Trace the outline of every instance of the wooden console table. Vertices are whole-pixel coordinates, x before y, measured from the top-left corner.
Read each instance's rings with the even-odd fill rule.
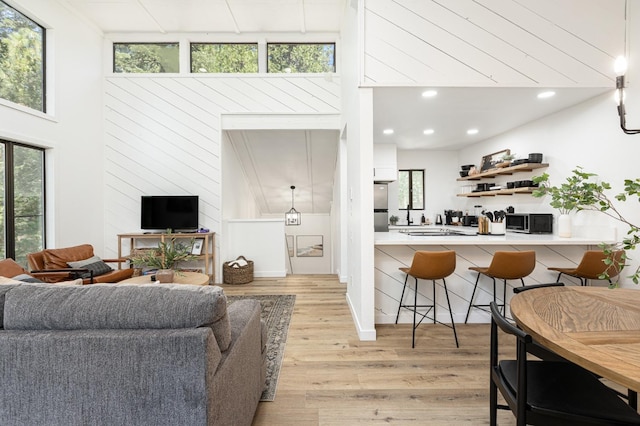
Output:
[[[511,312],[517,324],[538,342],[568,360],[629,389],[640,392],[640,289],[612,289],[600,287],[567,287],[550,287],[528,290],[514,296],[511,301]]]
[[[196,255],[197,259],[204,262],[204,267],[202,271],[209,276],[211,282],[215,281],[215,232],[208,232],[206,233],[136,233],[118,234],[118,258],[129,257],[134,249],[139,248],[151,248],[156,246],[138,246],[138,241],[151,240],[156,240],[159,242],[164,242],[173,238],[182,240],[203,239],[202,251],[200,255]]]

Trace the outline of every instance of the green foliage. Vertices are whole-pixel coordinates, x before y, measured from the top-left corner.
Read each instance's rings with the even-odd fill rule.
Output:
[[[268,73],[314,73],[335,72],[335,44],[268,44]]]
[[[174,269],[179,262],[190,261],[197,258],[190,253],[194,242],[193,238],[188,244],[177,242],[175,238],[172,238],[168,241],[160,242],[157,248],[140,255],[130,258],[135,267],[145,267],[161,269]]]
[[[114,43],[114,72],[119,73],[179,73],[179,45],[176,43]]]
[[[629,229],[622,241],[612,245],[604,244],[599,245],[606,255],[605,264],[612,265],[615,261],[613,255],[616,250],[622,249],[626,251],[635,250],[640,243],[640,229],[638,225],[625,218],[615,205],[613,200],[624,202],[634,198],[640,203],[640,179],[630,180],[624,180],[624,192],[617,194],[612,199],[605,192],[611,189],[610,183],[595,181],[596,174],[584,172],[580,166],[572,171],[573,175],[568,177],[565,182],[559,186],[549,186],[549,175],[545,173],[541,176],[534,177],[533,181],[541,185],[539,189],[533,192],[533,196],[540,197],[547,195],[551,196],[551,206],[559,209],[561,213],[567,213],[573,210],[588,210],[600,212],[614,219],[627,225]],[[637,285],[640,280],[640,265],[629,278]],[[626,262],[629,258],[624,254],[617,266],[620,271],[626,266]],[[603,279],[610,279],[609,274],[605,273],[598,278]]]
[[[191,45],[191,72],[196,73],[200,72],[205,73],[258,73],[258,48],[257,44],[197,44],[195,43]]]
[[[549,175],[546,173],[540,176],[533,177],[533,182],[539,185],[538,189],[533,191],[533,197],[542,197],[546,195],[551,195],[551,200],[550,205],[559,210],[561,214],[567,214],[574,210],[592,210],[596,207],[607,209],[610,207],[607,198],[603,197],[604,191],[610,189],[610,185],[605,182],[598,182],[591,179],[598,176],[592,173],[583,172],[581,167],[578,167],[572,171],[573,175],[568,177],[565,182],[558,186],[549,186]]]
[[[396,224],[398,222],[399,218],[398,216],[394,215],[393,215],[389,217],[389,220],[391,224]]]
[[[0,97],[11,101],[44,112],[44,66],[43,55],[44,29],[26,17],[4,3],[0,1]]]

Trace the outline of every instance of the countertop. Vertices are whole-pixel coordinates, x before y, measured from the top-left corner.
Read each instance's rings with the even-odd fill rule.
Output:
[[[526,234],[507,231],[505,235],[477,235],[477,227],[448,226],[411,226],[409,230],[417,232],[427,229],[445,229],[463,232],[468,235],[428,236],[413,236],[403,232],[374,232],[375,245],[498,245],[597,245],[601,243],[611,243],[615,241],[596,237],[578,237],[562,238],[552,234]],[[396,228],[408,228],[400,226]]]

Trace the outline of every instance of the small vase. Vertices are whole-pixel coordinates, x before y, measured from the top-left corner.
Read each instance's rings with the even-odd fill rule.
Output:
[[[174,276],[174,271],[171,269],[161,269],[156,272],[156,279],[161,283],[169,283],[173,282]]]
[[[558,219],[558,236],[560,237],[564,237],[566,238],[571,237],[571,217],[567,214],[561,214]]]

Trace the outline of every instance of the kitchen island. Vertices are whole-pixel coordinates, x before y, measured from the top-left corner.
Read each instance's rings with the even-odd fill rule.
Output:
[[[536,250],[536,267],[532,274],[524,279],[526,285],[556,281],[557,275],[547,270],[548,266],[572,267],[579,262],[585,250],[596,248],[602,242],[611,243],[615,241],[615,232],[611,229],[594,231],[591,236],[578,236],[570,238],[563,238],[550,234],[531,235],[507,231],[504,235],[477,235],[475,227],[449,226],[413,226],[409,227],[397,227],[399,232],[378,232],[374,234],[375,248],[375,322],[379,324],[394,323],[405,278],[399,267],[410,266],[415,251],[422,250],[438,251],[443,250],[456,250],[456,271],[446,279],[455,322],[463,324],[477,275],[469,266],[488,266],[495,251],[513,251]],[[487,303],[493,298],[492,281],[489,277],[481,276],[475,298],[475,303]],[[436,293],[439,321],[450,322],[444,291],[440,280]],[[490,319],[489,313],[473,308],[468,322],[488,323]],[[431,297],[430,285],[420,283],[418,305]],[[512,287],[521,285],[519,280],[507,281],[507,305],[512,295]],[[402,311],[398,323],[412,323],[412,314],[407,310]],[[562,281],[569,285],[579,284],[577,280],[563,276]],[[502,282],[497,282],[498,296],[502,294]],[[428,235],[409,235],[414,233],[424,233]],[[412,289],[414,280],[409,280]],[[607,282],[596,282],[597,286]],[[438,231],[456,231],[451,233]]]

